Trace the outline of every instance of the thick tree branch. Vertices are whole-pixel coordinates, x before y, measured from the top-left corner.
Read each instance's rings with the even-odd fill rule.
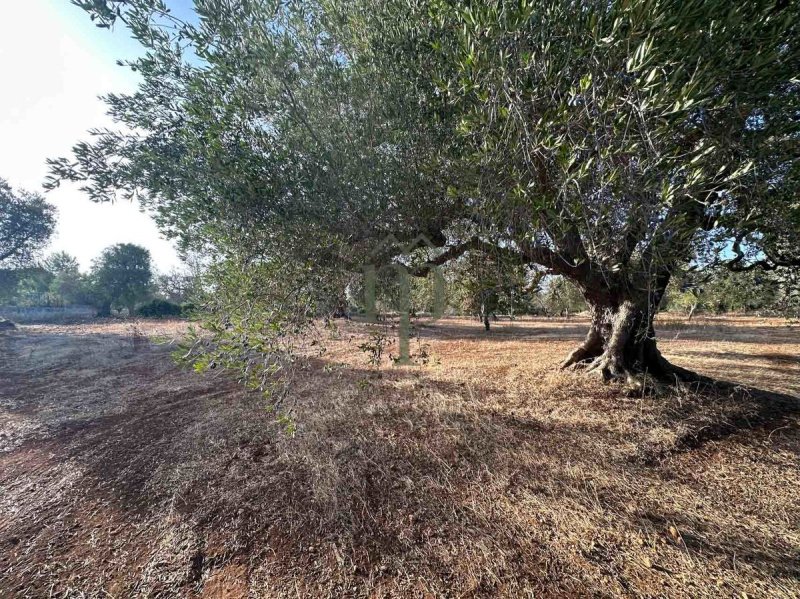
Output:
[[[416,267],[409,269],[409,274],[418,277],[426,277],[431,269],[444,264],[459,257],[469,251],[476,250],[489,254],[498,255],[520,264],[527,264],[534,263],[546,268],[555,274],[561,274],[576,280],[584,280],[589,273],[589,262],[584,262],[579,265],[572,264],[558,253],[545,246],[523,243],[516,247],[494,243],[475,237],[461,244],[452,246],[439,255]]]
[[[743,272],[753,270],[757,268],[766,271],[771,271],[783,267],[795,267],[800,266],[800,257],[774,256],[762,251],[765,257],[748,264],[744,264],[746,255],[741,245],[747,233],[742,233],[737,235],[732,246],[732,250],[737,255],[731,260],[721,264],[733,272]]]

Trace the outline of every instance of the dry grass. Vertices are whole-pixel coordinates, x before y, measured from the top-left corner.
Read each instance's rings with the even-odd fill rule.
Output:
[[[314,359],[298,379],[289,404],[298,429],[292,437],[282,433],[262,401],[216,372],[201,376],[179,371],[168,361],[168,347],[145,343],[125,324],[25,327],[0,337],[0,549],[0,595],[247,597],[675,596],[800,597],[800,429],[794,399],[743,393],[734,398],[701,397],[688,388],[666,397],[629,397],[580,373],[559,373],[554,367],[584,333],[585,321],[533,319],[498,323],[488,335],[474,321],[448,320],[422,327],[420,340],[431,355],[427,365],[371,367],[356,346],[364,340],[365,325],[346,323],[321,359]],[[666,318],[660,325],[663,351],[675,362],[740,384],[792,395],[800,395],[800,334],[780,320],[716,318],[685,322]],[[150,335],[179,335],[181,323],[139,323],[139,330]]]

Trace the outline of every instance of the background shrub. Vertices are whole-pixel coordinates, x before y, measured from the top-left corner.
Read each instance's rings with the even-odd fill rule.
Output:
[[[154,299],[139,307],[136,312],[139,316],[151,318],[177,317],[183,314],[182,307],[178,304],[162,299]]]

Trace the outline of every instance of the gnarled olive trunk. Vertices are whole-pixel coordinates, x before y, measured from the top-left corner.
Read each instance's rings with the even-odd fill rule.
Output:
[[[701,378],[690,371],[670,364],[661,354],[657,347],[653,322],[663,292],[637,295],[620,293],[609,296],[586,293],[591,316],[590,328],[584,341],[562,364],[562,368],[574,365],[586,365],[590,371],[598,371],[604,380],[621,379],[637,384],[645,374],[659,380],[671,382],[682,381],[695,381]]]

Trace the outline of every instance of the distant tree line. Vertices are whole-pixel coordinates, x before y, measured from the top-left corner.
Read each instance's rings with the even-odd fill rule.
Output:
[[[159,316],[177,316],[183,313],[194,290],[194,276],[178,269],[159,275],[155,274],[149,250],[134,244],[123,243],[109,246],[93,262],[89,272],[81,272],[76,258],[65,252],[55,252],[36,263],[13,269],[0,269],[0,305],[23,307],[64,307],[78,305],[86,305],[94,307],[98,316],[108,316],[125,311],[128,315]]]
[[[54,232],[56,223],[56,209],[46,202],[41,195],[21,190],[14,191],[5,179],[0,178],[0,268],[12,268],[24,266],[35,258]]]
[[[796,318],[800,313],[800,278],[795,270],[762,272],[754,270],[738,272],[715,270],[701,277],[689,276],[673,281],[667,291],[665,299],[665,308],[671,311],[684,313],[691,317],[698,312],[718,314],[733,312],[756,312],[769,315],[779,315]]]
[[[65,252],[54,252],[42,260],[42,253],[55,229],[57,211],[39,194],[14,189],[0,177],[0,305],[23,307],[61,307],[73,305],[89,305],[94,307],[100,316],[108,316],[114,311],[126,310],[128,315],[135,315],[138,309],[148,316],[167,316],[180,314],[185,311],[182,306],[196,290],[196,273],[174,269],[166,274],[156,275],[149,251],[135,244],[121,243],[108,247],[94,260],[88,273],[82,273],[76,258]]]

